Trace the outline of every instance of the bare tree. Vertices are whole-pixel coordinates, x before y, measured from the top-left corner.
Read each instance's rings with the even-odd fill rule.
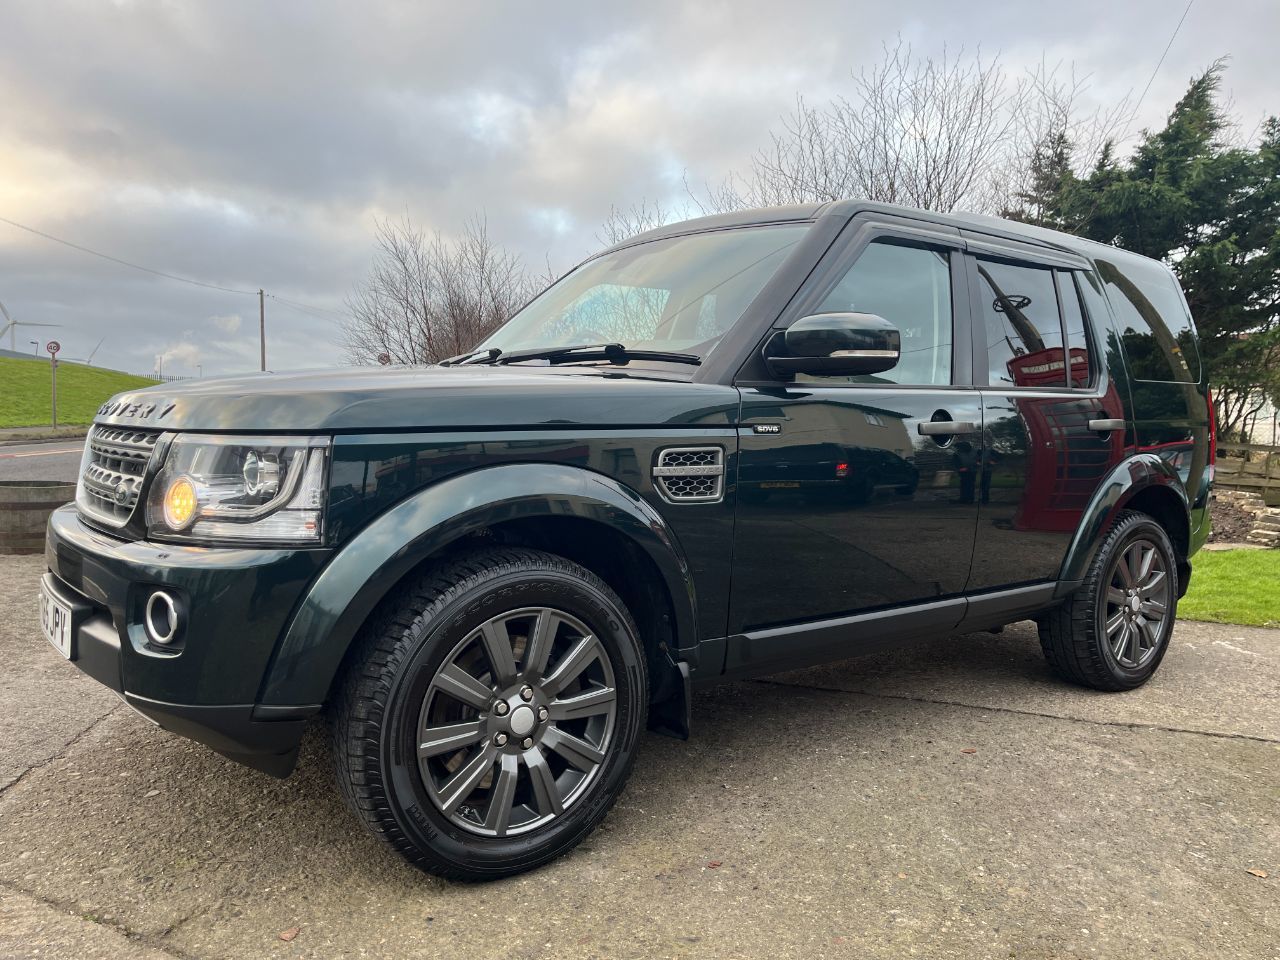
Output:
[[[1064,177],[1085,175],[1105,159],[1133,118],[1131,97],[1127,95],[1110,107],[1089,110],[1084,103],[1088,77],[1078,78],[1073,67],[1049,67],[1043,62],[1027,74],[1013,138],[1007,156],[990,171],[987,207],[1030,222],[1059,228],[1050,203],[1058,194]]]
[[[854,75],[850,94],[816,106],[801,97],[745,168],[695,190],[686,183],[686,192],[700,212],[713,213],[749,207],[858,198],[947,212],[960,208],[993,213],[1005,209],[1029,187],[1034,160],[1065,144],[1068,161],[1078,170],[1092,166],[1129,114],[1128,98],[1106,111],[1085,109],[1086,79],[1078,79],[1070,68],[1041,64],[1021,78],[1011,78],[997,58],[943,52],[939,58],[918,57],[908,44],[886,47],[881,62]]]
[[[917,57],[910,46],[901,42],[885,51],[881,62],[854,75],[852,94],[815,106],[801,97],[745,171],[735,172],[694,199],[706,210],[717,211],[738,207],[826,201],[853,197],[945,211],[964,205],[986,205],[987,178],[1009,152],[1028,84],[1011,82],[998,60],[943,53],[939,59]]]
[[[685,180],[688,202],[684,210],[645,201],[626,209],[612,208],[597,237],[610,244],[682,216],[728,212],[749,207],[822,202],[850,198],[873,200],[941,211],[962,207],[991,212],[1000,211],[1025,183],[1024,173],[1037,146],[1051,129],[1074,129],[1062,117],[1073,114],[1082,85],[1059,83],[1056,70],[1042,68],[1017,81],[1010,80],[998,59],[943,52],[939,58],[918,57],[909,45],[902,42],[885,49],[882,61],[853,75],[851,94],[815,105],[801,96],[745,168],[695,187]]]
[[[467,351],[495,329],[543,287],[545,278],[531,276],[516,255],[497,245],[488,234],[486,221],[479,217],[468,222],[459,238],[448,240],[438,231],[428,234],[415,227],[407,217],[399,222],[381,221],[376,224],[374,260],[369,274],[356,288],[347,301],[351,317],[344,325],[344,339],[349,361],[359,364],[377,363],[384,357],[394,364],[432,363]]]
[[[651,229],[661,226],[680,217],[681,213],[657,201],[650,201],[646,197],[624,209],[612,205],[609,213],[596,235],[596,239],[602,244],[611,246]]]

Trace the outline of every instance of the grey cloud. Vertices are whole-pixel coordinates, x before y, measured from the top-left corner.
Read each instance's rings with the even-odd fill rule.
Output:
[[[686,175],[696,184],[744,164],[798,93],[818,101],[846,89],[848,76],[900,35],[924,52],[982,48],[1016,70],[1041,60],[1074,61],[1100,102],[1143,88],[1180,11],[1161,0],[1125,4],[1084,0],[1068,8],[1008,1],[963,6],[938,0],[893,6],[832,0],[783,7],[774,2],[603,4],[257,4],[4,3],[0,58],[0,214],[123,258],[247,291],[259,288],[322,309],[310,314],[268,299],[269,364],[275,369],[340,362],[337,329],[329,317],[368,266],[374,217],[408,213],[421,225],[450,232],[476,211],[486,214],[492,234],[540,267],[545,257],[563,268],[589,252],[608,207],[647,198],[680,203]],[[92,343],[112,332],[95,361],[145,372],[156,354],[179,342],[198,348],[205,373],[256,368],[256,297],[236,296],[151,278],[0,226],[0,296],[17,316],[64,324],[59,336]],[[1247,122],[1279,109],[1280,69],[1270,48],[1280,29],[1280,8],[1266,0],[1243,3],[1228,17],[1197,0],[1133,127],[1158,124],[1191,75],[1225,52],[1234,55],[1226,83]],[[225,330],[209,318],[240,315],[239,330]]]

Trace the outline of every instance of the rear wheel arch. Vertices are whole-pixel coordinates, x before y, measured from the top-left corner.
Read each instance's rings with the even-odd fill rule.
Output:
[[[1190,526],[1185,499],[1180,497],[1167,484],[1153,484],[1137,491],[1122,504],[1122,508],[1146,514],[1156,520],[1168,534],[1181,560],[1186,560],[1189,551],[1190,537]]]
[[[1175,549],[1181,589],[1185,589],[1189,573],[1190,525],[1189,502],[1179,476],[1169,464],[1153,454],[1137,454],[1116,466],[1100,485],[1097,493],[1083,513],[1059,572],[1059,596],[1070,594],[1079,586],[1101,543],[1123,511],[1141,512],[1153,518],[1167,533]]]

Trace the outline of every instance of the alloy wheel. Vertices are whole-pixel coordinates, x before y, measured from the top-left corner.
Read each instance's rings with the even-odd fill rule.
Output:
[[[418,768],[431,801],[455,825],[478,835],[505,837],[536,829],[559,817],[584,794],[608,757],[615,729],[617,694],[612,666],[602,642],[581,621],[562,610],[530,606],[488,619],[459,642],[439,666],[424,696],[417,727]]]
[[[1108,583],[1103,619],[1108,645],[1120,666],[1131,669],[1142,667],[1156,654],[1163,636],[1170,603],[1170,579],[1163,556],[1156,544],[1146,539],[1136,539],[1125,547],[1114,563]]]

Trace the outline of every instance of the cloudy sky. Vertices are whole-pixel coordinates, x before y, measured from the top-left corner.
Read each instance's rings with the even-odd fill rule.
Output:
[[[849,90],[849,77],[900,37],[922,55],[960,49],[998,55],[1013,74],[1042,61],[1073,65],[1099,104],[1142,93],[1182,11],[1183,0],[1114,0],[872,3],[861,0],[613,4],[404,2],[81,2],[0,0],[0,217],[156,270],[242,291],[265,289],[279,299],[267,299],[269,366],[280,369],[341,363],[335,314],[368,267],[375,219],[408,214],[420,225],[451,233],[476,211],[486,215],[492,235],[531,260],[563,268],[591,252],[610,205],[683,197],[685,179],[698,184],[742,167],[799,93],[816,103]],[[18,345],[56,335],[69,358],[84,357],[105,336],[94,363],[146,373],[163,353],[166,374],[250,370],[257,366],[257,297],[179,283],[95,258],[0,222],[0,299],[16,319],[61,325],[20,331]],[[1231,56],[1225,86],[1246,129],[1280,108],[1280,4],[1273,0],[1196,0],[1132,126],[1158,125],[1190,78],[1219,56]]]

